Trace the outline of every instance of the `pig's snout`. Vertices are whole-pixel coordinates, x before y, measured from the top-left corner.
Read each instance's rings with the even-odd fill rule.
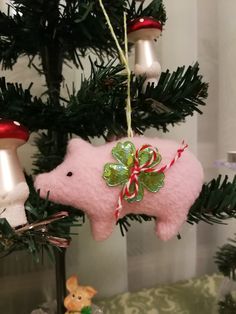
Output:
[[[37,176],[34,183],[35,189],[40,191],[40,195],[41,197],[46,198],[49,192],[51,197],[52,195],[52,190],[51,185],[49,181],[49,176],[46,174],[41,174]]]

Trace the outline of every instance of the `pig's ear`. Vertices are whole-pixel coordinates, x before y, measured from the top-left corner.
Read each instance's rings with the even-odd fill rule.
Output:
[[[88,142],[80,138],[73,138],[75,139],[71,139],[68,144],[67,151],[69,154],[74,152],[78,153],[78,152],[83,150],[86,149],[91,149],[92,147],[92,145]]]
[[[66,282],[66,287],[69,292],[74,291],[76,288],[77,290],[78,285],[78,281],[77,276],[73,275],[74,276],[69,277]]]

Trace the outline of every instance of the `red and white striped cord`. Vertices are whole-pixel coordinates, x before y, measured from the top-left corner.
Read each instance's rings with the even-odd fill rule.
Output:
[[[188,146],[183,140],[181,147],[177,151],[174,158],[170,162],[159,169],[154,168],[156,167],[151,165],[156,161],[158,157],[157,150],[152,146],[147,144],[142,146],[140,149],[136,150],[134,164],[133,168],[131,169],[131,173],[128,182],[124,185],[120,194],[115,212],[115,216],[117,221],[119,219],[122,208],[122,201],[126,196],[126,199],[130,200],[134,198],[138,195],[139,191],[139,182],[138,180],[140,173],[144,172],[145,173],[163,173],[170,169],[176,162],[180,158],[182,154]],[[148,161],[142,165],[139,164],[139,159],[138,157],[140,152],[148,148],[151,153],[151,157],[149,161]],[[134,191],[131,193],[131,186],[134,187]]]

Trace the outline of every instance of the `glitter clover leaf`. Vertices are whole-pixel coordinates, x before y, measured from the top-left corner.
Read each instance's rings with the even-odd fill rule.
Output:
[[[105,180],[108,186],[112,187],[121,185],[125,185],[130,179],[132,172],[134,168],[136,151],[135,145],[131,141],[127,141],[123,143],[119,142],[112,150],[112,154],[117,163],[107,163],[104,167],[103,177]],[[164,173],[139,171],[141,172],[138,175],[138,191],[136,195],[131,198],[125,195],[125,199],[130,202],[141,201],[144,195],[144,188],[151,192],[158,192],[163,186],[165,177]],[[138,162],[140,168],[151,161],[153,150],[150,149],[150,146],[146,145],[146,148],[144,144],[144,148],[138,151]],[[160,163],[162,158],[157,149],[155,149],[156,157],[153,161],[147,168],[154,168]],[[133,193],[135,189],[135,184],[136,183],[132,182],[129,187],[130,194],[134,194]]]

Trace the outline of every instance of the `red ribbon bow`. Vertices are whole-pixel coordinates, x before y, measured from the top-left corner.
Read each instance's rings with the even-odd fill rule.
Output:
[[[126,199],[131,200],[137,196],[139,192],[139,180],[138,180],[140,173],[144,172],[147,173],[152,173],[154,172],[159,173],[163,173],[165,172],[174,165],[176,161],[180,158],[182,154],[188,146],[183,140],[181,147],[177,151],[174,157],[170,162],[159,169],[156,169],[156,165],[155,162],[158,157],[157,150],[152,146],[148,144],[143,145],[140,149],[136,150],[134,164],[133,168],[131,169],[131,173],[129,179],[123,188],[119,196],[117,207],[115,212],[116,220],[119,219],[122,208],[122,201],[126,196]],[[147,149],[148,147],[150,151],[151,157],[147,162],[142,165],[140,165],[139,159],[139,155],[143,150]],[[131,191],[131,187],[135,187],[133,191]]]

